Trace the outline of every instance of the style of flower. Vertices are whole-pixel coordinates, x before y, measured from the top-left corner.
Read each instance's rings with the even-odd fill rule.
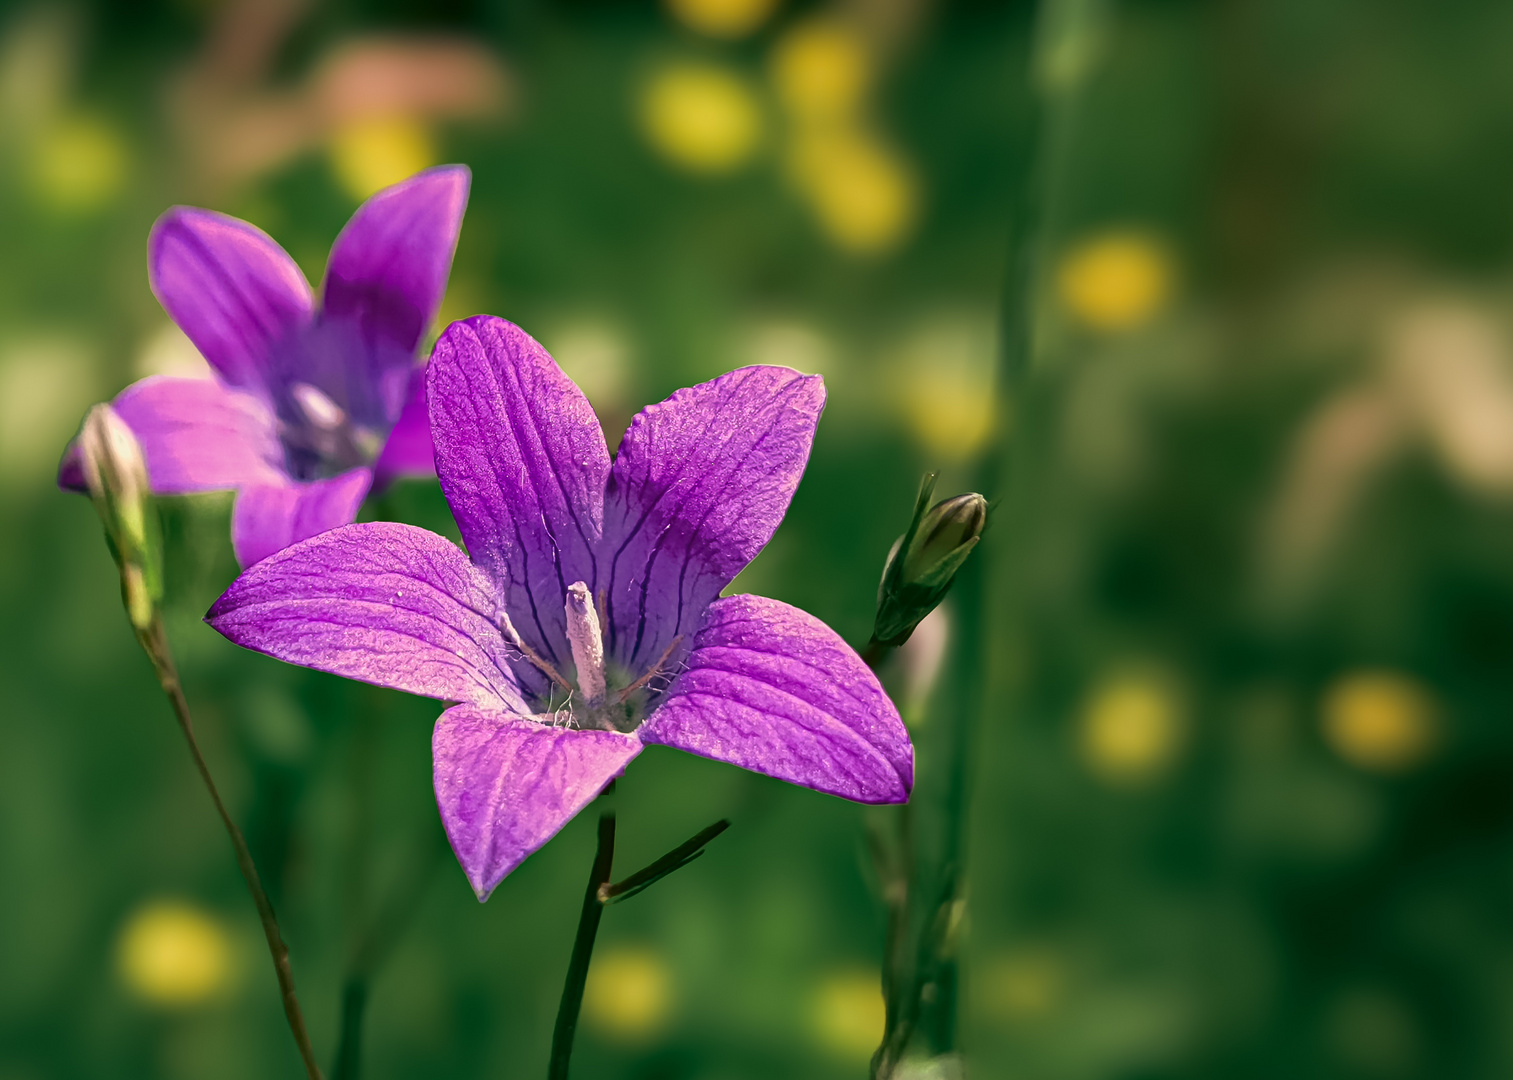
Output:
[[[427,374],[437,473],[469,554],[428,530],[387,522],[347,525],[290,547],[247,570],[211,608],[206,620],[230,640],[289,662],[450,702],[434,727],[434,788],[447,835],[479,900],[604,789],[647,744],[669,745],[857,802],[906,801],[913,780],[913,750],[897,711],[860,657],[828,625],[792,606],[759,596],[719,594],[776,531],[803,473],[825,396],[821,378],[770,365],[743,368],[673,395],[635,416],[612,463],[593,408],[542,347],[516,326],[490,316],[453,323],[437,343]]]
[[[231,535],[238,559],[245,567],[294,542],[353,520],[371,485],[433,470],[423,367],[416,365],[417,350],[444,294],[468,193],[471,173],[461,165],[424,171],[373,196],[356,211],[331,248],[319,309],[300,268],[269,236],[247,222],[199,208],[173,207],[156,221],[148,242],[149,281],[162,306],[209,363],[215,379],[151,376],[128,387],[112,404],[143,445],[153,491],[164,495],[236,489]],[[59,469],[60,487],[85,490],[77,446],[71,444]]]

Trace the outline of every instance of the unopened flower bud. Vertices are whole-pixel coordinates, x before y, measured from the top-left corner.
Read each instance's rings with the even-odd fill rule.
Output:
[[[927,512],[903,558],[902,581],[906,584],[927,585],[948,584],[979,539],[986,523],[987,501],[981,494],[967,493],[938,503]]]
[[[940,604],[961,566],[980,539],[987,520],[987,501],[980,493],[963,494],[929,506],[936,477],[932,474],[922,483],[911,525],[891,550],[880,585],[873,639],[883,646],[898,646],[908,639],[919,622]]]
[[[85,479],[121,574],[123,598],[132,625],[139,630],[147,628],[161,593],[160,546],[152,511],[149,480],[145,459],[136,436],[109,404],[94,406],[86,417],[78,442]]]

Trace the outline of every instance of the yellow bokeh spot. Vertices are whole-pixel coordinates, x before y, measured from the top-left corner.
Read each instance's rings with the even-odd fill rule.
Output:
[[[801,121],[836,121],[850,119],[859,111],[873,78],[873,61],[866,42],[853,28],[840,21],[821,18],[802,23],[784,35],[774,48],[771,63],[771,76],[779,99]]]
[[[812,130],[797,136],[791,149],[788,166],[794,183],[810,205],[827,237],[840,248],[858,254],[878,254],[897,247],[910,234],[917,218],[919,199],[918,185],[907,163],[887,146],[861,131],[843,127]]]
[[[139,997],[157,1006],[176,1007],[191,1005],[208,999],[227,987],[231,972],[231,946],[226,932],[217,920],[200,909],[180,901],[155,901],[134,912],[121,932],[117,955],[119,972],[126,986]]]
[[[761,141],[763,124],[760,107],[751,89],[733,72],[711,65],[683,64],[662,69],[647,84],[640,100],[640,117],[644,133],[654,148],[674,164],[697,173],[719,174],[732,172],[749,161]]]
[[[1132,672],[1109,679],[1088,698],[1081,719],[1081,750],[1088,765],[1099,775],[1114,783],[1137,783],[1157,776],[1170,765],[1180,748],[1183,732],[1182,706],[1168,680],[1149,672]]]
[[[332,136],[329,151],[332,168],[339,185],[355,199],[365,199],[381,189],[401,181],[437,163],[437,149],[430,131],[420,120],[401,116],[365,118],[341,127]]]
[[[1132,231],[1113,232],[1092,239],[1071,250],[1062,260],[1058,274],[1058,287],[1062,303],[1083,323],[1102,332],[1132,331],[1152,318],[1168,301],[1173,285],[1174,270],[1168,250],[1152,236]]]
[[[45,206],[64,213],[87,213],[108,204],[120,191],[125,181],[128,167],[128,151],[125,142],[114,130],[97,120],[77,118],[57,125],[42,133],[32,150],[29,161],[29,179],[34,196]]]
[[[882,1038],[886,1015],[877,971],[858,970],[833,973],[822,980],[813,992],[810,1015],[812,1032],[820,1045],[838,1057],[860,1061],[868,1060]]]
[[[892,389],[898,408],[913,434],[934,460],[944,462],[963,461],[982,448],[992,435],[997,416],[993,374],[997,343],[997,324],[990,312],[967,311],[930,316],[903,334],[893,360],[896,381]]]
[[[711,37],[729,40],[735,40],[749,35],[765,22],[777,5],[776,0],[667,0],[669,9],[675,18],[693,30]]]
[[[635,1041],[653,1035],[664,1027],[671,1013],[672,1001],[672,975],[665,961],[655,953],[645,948],[621,947],[605,950],[594,959],[585,988],[582,1010],[586,1022],[602,1035],[624,1041]]]
[[[986,443],[992,432],[995,414],[993,395],[972,379],[962,377],[958,372],[944,372],[933,378],[928,372],[921,372],[909,379],[902,403],[907,421],[918,439],[937,458],[953,461],[964,461]]]
[[[1437,731],[1437,708],[1428,690],[1412,678],[1390,671],[1357,671],[1341,678],[1327,691],[1322,708],[1325,739],[1341,757],[1360,768],[1384,772],[1401,771],[1423,760],[1433,748]]]

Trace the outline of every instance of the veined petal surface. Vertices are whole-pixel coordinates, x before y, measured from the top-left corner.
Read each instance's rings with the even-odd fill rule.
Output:
[[[763,597],[735,594],[712,604],[683,667],[664,702],[637,732],[644,742],[667,745],[864,804],[905,802],[913,783],[913,748],[896,709],[862,659],[829,626],[797,608]]]
[[[783,518],[806,465],[825,395],[822,379],[781,367],[759,366],[740,369],[675,394],[635,416],[620,446],[606,497],[599,567],[607,582],[608,652],[627,668],[638,671],[655,662],[679,635],[685,648],[706,607],[768,541]]]
[[[426,530],[396,523],[374,522],[336,528],[274,554],[246,570],[210,610],[205,621],[235,643],[292,663],[427,697],[485,704],[498,708],[525,709],[506,664],[506,648],[495,624],[493,586],[454,544]]]
[[[113,406],[141,443],[154,493],[181,494],[239,488],[247,483],[278,483],[283,473],[283,455],[273,416],[261,398],[211,380],[153,376],[133,384],[115,398]],[[70,445],[60,469],[59,484],[78,491],[85,488],[76,445]]]
[[[438,477],[473,561],[491,575],[505,593],[505,602],[518,633],[560,668],[570,657],[564,628],[567,585],[584,580],[596,593],[599,585],[593,556],[602,532],[604,484],[611,466],[602,430],[589,402],[540,345],[512,323],[490,316],[480,316],[452,324],[440,337],[429,364],[428,395]]]
[[[241,565],[247,567],[292,544],[353,521],[371,485],[372,471],[362,466],[328,479],[302,483],[288,478],[242,486],[234,505],[231,526],[234,550]]]
[[[498,883],[530,854],[542,846],[607,786],[642,749],[636,737],[613,732],[556,727],[523,716],[462,704],[443,713],[433,732],[433,767],[438,806],[450,843],[480,901],[486,900]]]
[[[276,347],[299,332],[311,319],[313,299],[301,270],[277,243],[253,225],[212,211],[182,206],[171,208],[156,221],[148,241],[149,284],[164,308],[228,385],[266,394],[271,357]]]

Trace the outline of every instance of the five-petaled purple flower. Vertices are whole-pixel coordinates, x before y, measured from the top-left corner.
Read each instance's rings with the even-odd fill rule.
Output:
[[[247,570],[211,609],[206,621],[233,641],[286,661],[450,702],[433,734],[435,791],[450,842],[480,900],[589,802],[648,744],[669,745],[859,802],[904,802],[913,780],[913,750],[897,711],[860,657],[828,626],[794,607],[762,597],[719,593],[767,542],[781,521],[805,466],[824,398],[822,379],[779,367],[747,367],[677,393],[635,416],[612,463],[596,414],[580,391],[536,342],[508,321],[482,315],[450,326],[438,342],[427,372],[436,469],[470,555],[430,531],[391,522],[347,525],[287,548]]]
[[[150,286],[167,312],[210,363],[216,380],[153,376],[135,383],[118,396],[113,406],[142,443],[154,492],[173,494],[235,489],[232,538],[239,561],[248,566],[288,545],[352,520],[372,484],[433,469],[423,369],[416,364],[416,352],[444,294],[471,179],[465,166],[431,168],[372,197],[355,213],[331,248],[319,310],[301,270],[281,247],[254,225],[208,210],[177,206],[159,217],[148,240]],[[77,446],[70,446],[59,469],[60,486],[84,490]]]

